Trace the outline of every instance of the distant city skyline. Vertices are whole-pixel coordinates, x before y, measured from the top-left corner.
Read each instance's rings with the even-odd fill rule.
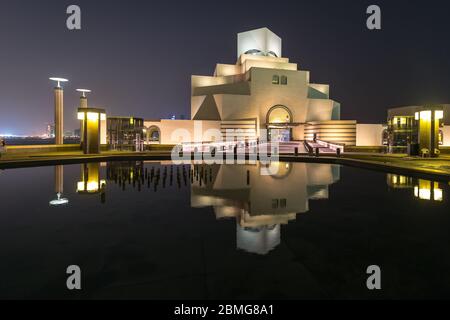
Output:
[[[89,106],[106,108],[108,115],[123,116],[134,116],[153,119],[190,114],[190,75],[195,74],[212,74],[215,62],[232,63],[236,62],[236,33],[264,26],[269,27],[283,39],[284,55],[299,63],[301,70],[315,70],[312,81],[331,84],[333,97],[343,105],[343,118],[357,120],[362,123],[378,123],[386,121],[386,110],[393,106],[433,103],[445,103],[450,101],[450,62],[448,55],[450,44],[446,40],[449,29],[444,1],[377,1],[382,10],[382,31],[369,31],[366,27],[366,7],[372,3],[365,1],[347,1],[344,6],[342,2],[318,0],[312,3],[279,1],[275,7],[256,2],[238,2],[230,0],[226,5],[208,1],[168,1],[157,3],[134,0],[128,1],[76,1],[82,10],[82,31],[70,31],[65,27],[67,1],[47,0],[38,1],[4,0],[0,5],[0,39],[2,43],[0,54],[0,134],[37,135],[45,132],[45,125],[53,121],[53,85],[47,78],[51,76],[66,77],[71,81],[65,85],[65,131],[77,129],[76,109],[79,96],[76,88],[87,87],[93,91],[89,98]]]

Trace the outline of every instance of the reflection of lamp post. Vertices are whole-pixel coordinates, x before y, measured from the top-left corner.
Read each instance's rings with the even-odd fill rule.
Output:
[[[62,198],[63,191],[64,177],[64,168],[62,165],[59,165],[55,166],[55,190],[57,198],[49,202],[50,206],[55,206],[64,205],[69,203],[69,200],[65,198]]]
[[[88,163],[81,166],[81,180],[77,184],[77,193],[82,194],[96,194],[104,191],[106,184],[106,180],[100,180],[100,163]]]
[[[63,111],[63,89],[61,86],[61,82],[68,82],[67,79],[55,77],[51,77],[50,80],[57,82],[57,86],[54,88],[55,112],[55,144],[64,144]]]

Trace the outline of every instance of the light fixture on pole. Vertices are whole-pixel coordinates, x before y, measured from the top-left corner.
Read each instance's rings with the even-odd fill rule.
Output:
[[[55,119],[55,144],[59,145],[64,143],[64,139],[63,117],[64,106],[63,97],[63,89],[61,86],[61,82],[68,82],[68,80],[64,78],[56,77],[51,77],[50,80],[54,81],[58,84],[54,89]]]
[[[85,109],[89,108],[88,107],[87,93],[91,93],[91,90],[87,89],[76,89],[76,91],[81,93],[80,102],[80,108]],[[83,146],[84,140],[84,129],[83,122],[81,122],[80,127],[80,141],[82,146]]]

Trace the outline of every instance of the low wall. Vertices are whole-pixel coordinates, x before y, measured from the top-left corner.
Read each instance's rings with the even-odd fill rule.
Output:
[[[443,146],[445,146],[450,147],[450,127],[449,125],[445,125],[442,129],[443,135]]]
[[[334,120],[332,121],[320,121],[310,122],[305,125],[305,134],[304,136],[306,140],[310,141],[314,140],[314,135],[318,139],[329,142],[348,145],[352,146],[356,144],[356,121],[350,120]]]
[[[356,146],[381,146],[382,144],[383,124],[357,124],[356,129]]]
[[[7,146],[6,151],[7,154],[21,154],[28,153],[26,154],[33,153],[42,153],[61,152],[65,152],[80,151],[81,149],[80,144],[72,144],[68,145],[35,145],[13,146]]]
[[[366,153],[386,153],[387,151],[387,147],[385,146],[345,146],[345,152],[349,152]]]

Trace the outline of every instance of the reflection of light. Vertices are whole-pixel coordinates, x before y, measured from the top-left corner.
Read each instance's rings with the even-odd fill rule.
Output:
[[[57,193],[57,199],[53,200],[48,203],[52,206],[54,206],[65,205],[69,203],[69,200],[65,198],[61,198],[61,193]]]
[[[106,114],[102,113],[100,117],[101,117],[101,121],[106,121]]]
[[[280,244],[281,240],[281,229],[280,224],[272,227],[266,226],[259,228],[252,229],[250,228],[244,228],[237,225],[237,245],[238,249],[257,254],[261,255],[265,255],[276,248]]]
[[[96,181],[89,181],[86,183],[82,181],[77,183],[77,192],[83,192],[92,193],[96,193],[101,188],[106,185],[106,180],[100,180],[100,182]]]
[[[87,191],[90,192],[94,192],[98,191],[99,187],[99,185],[97,181],[88,181],[86,185],[87,185]]]
[[[419,112],[416,112],[415,115],[415,120],[419,120],[420,119]]]
[[[95,121],[97,121],[99,118],[99,114],[97,113],[92,112],[88,112],[87,115],[88,120]]]
[[[434,189],[434,200],[437,201],[443,201],[443,190],[438,188],[436,189]]]
[[[435,119],[439,120],[442,119],[443,119],[443,110],[438,110],[436,111],[435,112]]]
[[[415,197],[416,197],[423,200],[432,200],[432,196],[431,195],[433,191],[433,200],[436,201],[443,201],[443,190],[439,187],[439,183],[437,182],[433,182],[425,180],[419,180],[419,185],[414,188],[414,193]]]
[[[55,206],[64,205],[69,203],[69,200],[65,198],[60,198],[62,199],[56,199],[49,202],[49,203],[51,206]]]
[[[84,120],[85,118],[85,113],[81,112],[78,112],[78,120]]]
[[[84,182],[78,182],[77,185],[77,192],[80,192],[85,191]]]
[[[419,198],[423,200],[431,200],[431,190],[427,189],[419,189]]]

